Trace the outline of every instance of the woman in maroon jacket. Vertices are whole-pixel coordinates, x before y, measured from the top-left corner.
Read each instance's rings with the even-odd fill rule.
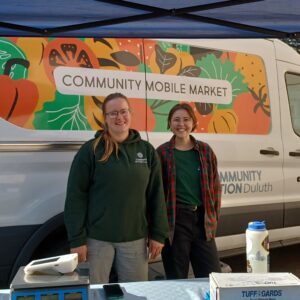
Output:
[[[189,263],[191,263],[195,277],[208,277],[210,272],[220,272],[220,265],[215,240],[221,200],[221,188],[217,168],[217,158],[209,145],[194,138],[190,133],[195,129],[197,122],[194,112],[188,104],[184,103],[175,105],[168,114],[168,127],[174,134],[170,141],[159,146],[157,150],[161,160],[165,195],[167,207],[170,233],[162,252],[162,257],[167,279],[182,279],[188,277]]]

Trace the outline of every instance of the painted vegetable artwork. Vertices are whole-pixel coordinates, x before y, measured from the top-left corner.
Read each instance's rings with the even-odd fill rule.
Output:
[[[112,74],[136,74],[137,78],[179,78],[179,80],[211,80],[228,82],[232,91],[230,101],[225,102],[211,101],[201,101],[201,96],[191,100],[187,94],[179,98],[155,97],[145,91],[145,96],[128,97],[133,111],[132,118],[132,127],[142,131],[165,132],[168,112],[176,103],[187,102],[194,109],[198,123],[195,131],[200,133],[223,134],[268,134],[271,128],[271,108],[265,70],[263,60],[258,56],[240,53],[144,39],[94,38],[58,38],[8,37],[0,39],[0,117],[6,121],[23,128],[34,130],[97,130],[103,126],[102,104],[105,96],[100,89],[94,94],[61,93],[55,80],[55,70],[59,67],[73,68],[87,71],[105,70]],[[113,87],[111,92],[117,92]]]
[[[32,82],[26,79],[19,79],[15,80],[9,77],[9,75],[14,65],[20,65],[27,69],[29,68],[29,61],[19,58],[15,58],[8,60],[5,64],[3,75],[0,76],[0,97],[1,101],[0,106],[0,116],[4,119],[14,124],[22,127],[26,122],[31,114],[33,113],[37,103],[38,99],[38,91],[36,85]]]

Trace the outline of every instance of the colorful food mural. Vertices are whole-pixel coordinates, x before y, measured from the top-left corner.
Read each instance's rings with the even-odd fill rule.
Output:
[[[231,52],[146,39],[92,38],[52,38],[8,37],[0,39],[0,117],[8,122],[23,128],[35,130],[98,130],[103,126],[102,105],[105,96],[110,92],[122,91],[128,98],[133,111],[133,128],[144,131],[163,132],[167,131],[166,125],[167,115],[171,107],[180,102],[187,102],[195,111],[198,123],[195,131],[200,133],[237,134],[268,134],[271,129],[271,110],[264,63],[260,57],[243,53]]]

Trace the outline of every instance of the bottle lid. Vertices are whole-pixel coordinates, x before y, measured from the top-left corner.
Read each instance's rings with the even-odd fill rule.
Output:
[[[248,229],[251,230],[256,231],[256,230],[260,231],[261,229],[261,231],[266,230],[266,226],[264,221],[252,221],[254,222],[249,222],[248,225]]]

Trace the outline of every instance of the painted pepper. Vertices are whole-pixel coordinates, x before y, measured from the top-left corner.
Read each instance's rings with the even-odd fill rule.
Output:
[[[18,58],[7,60],[4,70],[4,74],[0,76],[0,117],[14,124],[22,127],[31,116],[37,104],[38,98],[38,90],[36,86],[33,82],[26,79],[12,80],[9,76],[12,66],[18,63],[28,69],[29,67],[29,61]]]

